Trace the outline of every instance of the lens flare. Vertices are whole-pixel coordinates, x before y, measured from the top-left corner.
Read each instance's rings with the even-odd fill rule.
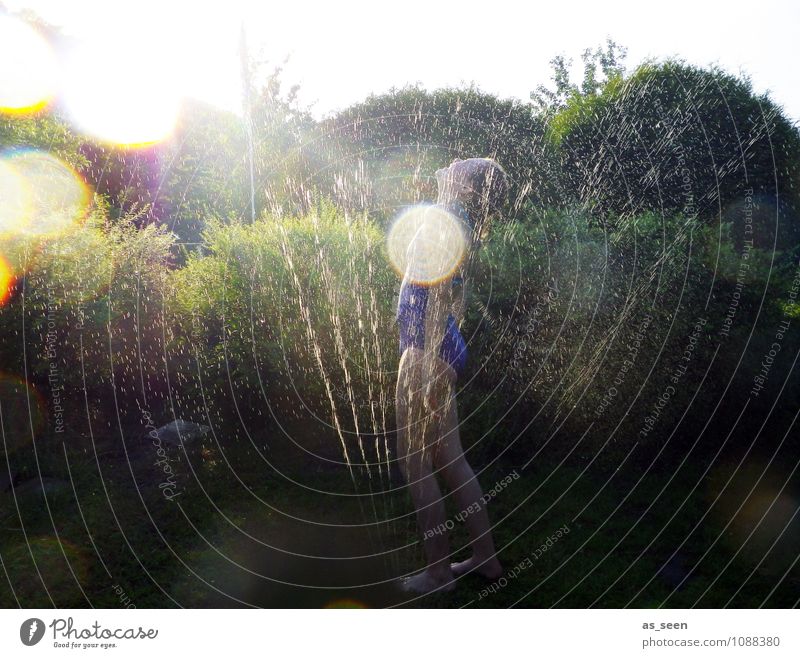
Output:
[[[30,25],[16,18],[0,15],[0,113],[21,114],[38,111],[48,104],[55,92],[57,76],[57,65],[53,50],[45,39]]]
[[[85,44],[69,57],[65,69],[63,88],[63,100],[73,121],[79,129],[105,142],[130,148],[152,145],[171,135],[177,121],[181,100],[177,90],[177,74],[171,71],[155,56],[148,53],[146,48],[124,48],[117,44]]]
[[[326,609],[366,609],[368,606],[362,602],[354,599],[338,599],[329,602],[323,607]]]
[[[0,434],[0,456],[12,454],[16,450],[30,443],[33,435],[39,435],[44,429],[46,422],[46,406],[42,396],[35,388],[17,376],[0,372],[0,398],[3,404],[3,413],[4,433]]]
[[[710,472],[707,481],[706,499],[710,502],[713,513],[712,522],[726,526],[727,530],[721,537],[722,542],[739,553],[740,559],[757,566],[760,574],[776,577],[790,569],[797,555],[797,547],[800,543],[800,527],[796,514],[800,505],[800,490],[789,481],[788,471],[778,468],[755,456],[745,464],[723,463]]]
[[[51,536],[30,537],[29,542],[16,542],[5,547],[3,556],[7,572],[7,577],[21,605],[35,608],[52,606],[54,601],[58,607],[85,607],[87,600],[79,586],[85,586],[88,581],[92,562],[87,550],[61,537]],[[44,488],[37,477],[27,481],[28,485],[19,485],[24,491],[17,493],[23,505],[43,505],[41,498],[42,489],[49,498],[52,494],[46,490],[55,488],[53,483],[45,482]],[[69,498],[69,493],[61,494]],[[31,578],[31,573],[38,575]]]
[[[4,159],[0,157],[0,198],[2,202],[0,206],[0,238],[9,236],[21,230],[29,214],[28,210],[31,204],[29,190],[19,172]]]
[[[12,285],[14,280],[13,272],[5,259],[0,254],[0,306],[2,306],[7,300],[10,294]]]
[[[452,274],[464,259],[467,243],[462,223],[457,217],[440,206],[432,205],[418,205],[405,210],[396,220],[390,230],[387,239],[387,249],[390,262],[400,276],[408,276],[411,282],[423,285],[430,285],[442,280]]]
[[[72,228],[85,217],[89,202],[89,190],[77,173],[52,155],[36,151],[15,151],[0,157],[0,192],[3,196],[3,202],[0,206],[0,236],[7,237],[15,235],[48,236],[60,234]]]

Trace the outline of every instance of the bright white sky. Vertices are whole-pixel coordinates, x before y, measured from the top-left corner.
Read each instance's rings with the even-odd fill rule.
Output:
[[[692,0],[670,0],[647,12],[640,2],[533,2],[506,0],[449,2],[442,0],[397,0],[391,3],[334,0],[327,2],[226,0],[219,2],[152,0],[1,0],[11,11],[28,7],[72,36],[111,35],[118,47],[157,52],[166,64],[181,67],[185,94],[237,112],[240,106],[238,43],[243,21],[250,51],[279,64],[288,54],[284,80],[301,85],[300,100],[318,117],[395,86],[418,82],[429,88],[472,82],[500,96],[526,99],[537,84],[549,82],[549,61],[556,53],[574,58],[577,67],[582,49],[602,44],[608,36],[629,49],[627,63],[630,68],[646,57],[677,55],[700,66],[715,62],[734,73],[749,73],[758,92],[769,89],[791,118],[800,119],[800,48],[800,2],[794,0],[734,1],[716,4]]]

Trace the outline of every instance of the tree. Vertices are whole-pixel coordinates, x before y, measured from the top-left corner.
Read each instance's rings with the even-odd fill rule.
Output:
[[[265,212],[278,216],[286,214],[305,214],[312,203],[313,191],[310,181],[315,164],[308,161],[310,151],[303,146],[313,140],[313,133],[316,123],[306,108],[301,107],[298,101],[299,85],[293,85],[284,93],[282,78],[283,66],[275,66],[266,74],[267,61],[248,60],[243,52],[243,73],[246,102],[245,130],[246,146],[251,152],[253,171],[253,204],[256,216],[260,216]]]
[[[369,97],[320,124],[320,138],[327,146],[332,166],[317,177],[321,188],[329,190],[341,205],[354,209],[365,208],[387,220],[401,206],[435,198],[436,186],[433,174],[437,168],[449,165],[454,158],[495,157],[508,172],[513,181],[512,212],[524,202],[547,204],[559,196],[552,154],[545,139],[545,122],[534,114],[530,105],[511,99],[502,99],[473,87],[440,89],[429,92],[415,85]]]
[[[552,81],[555,85],[555,91],[541,84],[530,95],[535,107],[542,112],[558,111],[566,106],[570,99],[578,95],[597,95],[609,81],[624,76],[624,63],[627,53],[627,49],[608,38],[605,47],[599,46],[593,50],[588,48],[583,51],[581,57],[583,64],[583,79],[580,85],[572,82],[570,72],[572,61],[559,54],[549,61],[553,69]]]
[[[740,239],[744,220],[753,214],[755,246],[772,247],[779,226],[778,245],[796,244],[800,203],[800,133],[768,94],[756,95],[748,77],[736,77],[715,66],[704,69],[673,58],[663,62],[645,61],[628,78],[611,77],[597,93],[574,93],[550,120],[550,137],[560,150],[567,183],[574,200],[606,220],[630,217],[646,210],[700,217],[708,222],[731,221],[737,225]]]

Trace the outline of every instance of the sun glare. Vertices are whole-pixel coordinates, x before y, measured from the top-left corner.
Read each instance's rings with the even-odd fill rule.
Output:
[[[18,232],[23,229],[29,214],[30,201],[28,191],[23,178],[17,170],[4,158],[0,158],[0,198],[2,202],[0,206],[0,237],[7,236]]]
[[[7,300],[10,294],[14,277],[11,268],[4,258],[0,254],[0,306],[2,306]]]
[[[146,53],[147,48],[95,43],[85,44],[73,52],[66,62],[63,89],[64,104],[77,127],[103,141],[126,147],[147,146],[163,140],[171,134],[176,123],[181,101],[175,76],[159,57]]]
[[[30,25],[20,20],[8,16],[0,15],[0,113],[21,114],[38,111],[47,105],[55,93],[58,74],[56,61],[52,49],[46,40]]]
[[[0,192],[3,196],[3,202],[0,206],[0,236],[26,235],[47,237],[60,234],[79,224],[84,217],[89,203],[89,189],[76,172],[52,155],[37,151],[13,151],[0,156]]]
[[[424,285],[434,284],[452,274],[464,258],[466,250],[466,241],[460,220],[448,211],[440,207],[431,205],[418,205],[405,210],[396,220],[390,230],[387,239],[387,249],[390,261],[400,276],[408,276],[412,282]]]

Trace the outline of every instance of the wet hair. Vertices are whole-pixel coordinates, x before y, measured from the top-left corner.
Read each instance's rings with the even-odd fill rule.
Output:
[[[445,190],[445,194],[449,196],[456,196],[462,199],[466,196],[477,202],[479,207],[487,214],[499,212],[508,198],[509,186],[508,175],[498,162],[492,158],[470,158],[463,160],[456,158],[449,166],[436,172],[436,176],[440,191]]]
[[[507,173],[493,158],[481,158],[485,164],[485,168],[482,176],[479,175],[477,181],[473,181],[473,185],[475,190],[481,198],[485,198],[488,213],[492,214],[496,214],[501,212],[508,200],[510,185]]]
[[[508,175],[500,164],[491,157],[481,158],[455,159],[450,166],[436,173],[441,187],[451,183],[454,191],[462,201],[466,199],[470,218],[473,222],[472,227],[476,237],[485,238],[493,217],[501,214],[508,200],[510,185]]]

